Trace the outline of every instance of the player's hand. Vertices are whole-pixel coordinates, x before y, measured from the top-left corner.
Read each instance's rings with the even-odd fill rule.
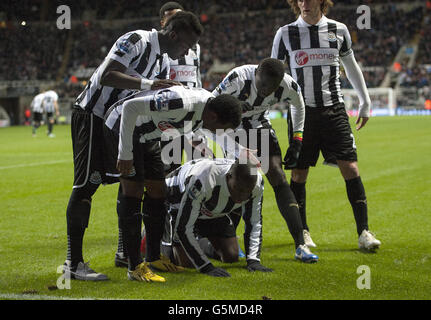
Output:
[[[356,125],[356,130],[360,130],[363,126],[364,127],[367,122],[368,122],[369,118],[370,117],[364,117],[358,116],[358,117],[355,123],[357,126]]]
[[[273,270],[262,265],[259,261],[250,259],[251,260],[247,260],[247,270],[251,272],[257,271],[266,272],[272,272]]]
[[[151,86],[151,90],[155,90],[167,88],[178,85],[182,86],[183,85],[179,82],[167,79],[163,79],[161,80],[155,80]]]
[[[210,263],[204,267],[201,270],[200,268],[200,272],[214,277],[229,277],[231,276],[228,272],[221,268],[218,268],[213,265]]]
[[[294,169],[297,165],[300,153],[302,146],[302,141],[298,140],[293,140],[285,154],[284,161],[283,163],[286,170]]]
[[[260,161],[256,158],[257,151],[258,150],[254,149],[243,148],[240,153],[239,158],[240,159],[248,159],[251,164],[256,165],[257,169],[261,167],[261,165]]]
[[[117,169],[120,173],[122,176],[126,176],[130,174],[132,170],[133,166],[133,159],[131,160],[124,160],[118,159],[117,162]]]

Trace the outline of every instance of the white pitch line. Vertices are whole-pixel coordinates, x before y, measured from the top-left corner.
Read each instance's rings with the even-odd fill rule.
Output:
[[[57,296],[44,295],[32,294],[4,294],[0,293],[0,299],[24,300],[124,300],[122,299],[102,298],[88,297],[80,298],[76,298]]]
[[[14,169],[15,168],[26,167],[39,166],[55,164],[62,163],[71,162],[70,158],[69,160],[61,160],[42,162],[36,163],[20,164],[8,166],[4,166],[0,167],[0,170]]]

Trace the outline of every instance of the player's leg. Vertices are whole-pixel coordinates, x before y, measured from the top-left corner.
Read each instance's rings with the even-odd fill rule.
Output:
[[[183,268],[179,268],[172,263],[169,259],[161,254],[160,246],[163,235],[167,211],[165,202],[167,189],[165,179],[164,166],[161,157],[161,153],[160,144],[151,142],[143,144],[143,155],[145,170],[145,183],[146,191],[143,202],[143,216],[146,234],[146,254],[145,259],[153,269],[163,271],[169,271],[174,272],[183,271]]]
[[[98,118],[91,114],[81,110],[74,109],[72,115],[72,122],[71,126],[74,160],[74,184],[67,208],[66,215],[68,244],[67,257],[65,265],[65,271],[70,272],[73,278],[83,280],[106,280],[107,276],[95,272],[88,267],[84,262],[82,251],[83,241],[85,230],[88,226],[89,217],[91,209],[92,197],[102,181],[101,172],[101,150],[97,147],[101,145],[102,137],[102,119]]]
[[[325,139],[322,150],[324,156],[329,159],[333,157],[337,160],[337,164],[344,179],[346,184],[346,190],[349,201],[351,205],[355,220],[358,236],[360,237],[364,231],[366,241],[365,248],[370,249],[379,248],[380,242],[371,235],[368,231],[368,211],[365,190],[359,172],[357,161],[357,155],[355,142],[347,114],[345,110],[344,104],[340,104],[333,107],[327,112],[328,124],[327,129],[325,129]],[[359,245],[361,246],[361,240]]]
[[[121,192],[119,192],[117,200],[117,208],[119,227],[121,230],[124,250],[128,253],[128,267],[130,271],[135,270],[137,266],[143,262],[140,252],[141,229],[142,225],[142,212],[141,214],[142,199],[144,192],[144,183],[139,181],[134,181],[127,178],[120,178],[121,188]]]
[[[35,112],[33,113],[32,128],[32,135],[35,136],[36,136],[37,129],[40,127],[42,118],[42,114],[37,112]]]
[[[200,239],[199,244],[204,253],[209,253],[213,250],[213,255],[206,255],[210,258],[217,258],[223,262],[228,263],[237,262],[239,257],[239,249],[238,240],[236,236],[236,228],[238,221],[233,222],[229,214],[223,217],[212,219],[197,219],[195,226],[195,230]],[[203,239],[207,239],[210,245],[206,246]]]
[[[47,112],[47,126],[48,130],[47,131],[47,135],[50,137],[54,137],[52,130],[53,131],[54,120],[54,116],[52,112]]]
[[[315,166],[319,157],[320,151],[320,142],[321,136],[319,128],[319,120],[320,112],[306,106],[306,112],[303,137],[303,142],[300,155],[298,161],[297,167],[291,171],[291,175],[290,186],[293,193],[298,204],[301,220],[304,230],[304,239],[308,247],[316,247],[316,246],[311,238],[309,231],[309,227],[307,223],[306,206],[306,183],[308,176],[310,166]]]

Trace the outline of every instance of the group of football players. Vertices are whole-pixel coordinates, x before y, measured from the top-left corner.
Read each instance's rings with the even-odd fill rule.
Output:
[[[262,227],[263,173],[272,187],[278,208],[295,242],[294,258],[305,263],[317,262],[319,258],[309,250],[316,246],[310,235],[305,216],[305,184],[309,167],[314,166],[321,150],[327,162],[338,166],[346,182],[346,190],[355,216],[360,249],[374,250],[381,244],[368,229],[366,196],[357,167],[356,148],[340,91],[339,73],[340,59],[361,100],[358,122],[358,130],[368,121],[370,101],[362,74],[354,58],[349,34],[346,26],[324,16],[332,2],[328,0],[288,0],[298,16],[298,20],[279,29],[275,37],[271,58],[264,59],[257,65],[246,65],[235,67],[211,93],[200,86],[200,48],[197,43],[204,30],[197,17],[175,2],[168,2],[160,8],[161,30],[139,30],[128,32],[117,40],[76,101],[72,116],[72,134],[74,161],[74,183],[67,210],[68,251],[63,271],[75,279],[96,281],[109,279],[106,275],[95,271],[83,260],[82,247],[85,230],[88,226],[92,197],[101,184],[120,182],[117,199],[119,242],[114,264],[128,267],[127,275],[129,280],[163,282],[165,278],[153,272],[181,272],[186,267],[195,267],[199,272],[216,277],[231,276],[226,270],[214,266],[208,258],[215,258],[228,263],[238,261],[240,250],[235,231],[242,216],[245,225],[244,246],[248,271],[273,271],[261,264]],[[276,105],[286,106],[287,112],[289,147],[283,159],[277,137],[269,119],[269,111]],[[219,141],[226,157],[217,159],[207,145],[208,139]],[[183,149],[195,150],[186,164],[181,165]],[[145,226],[145,251],[142,244],[142,219]],[[292,170],[291,184],[287,180],[284,169]],[[287,62],[290,76],[286,71],[283,61]]]

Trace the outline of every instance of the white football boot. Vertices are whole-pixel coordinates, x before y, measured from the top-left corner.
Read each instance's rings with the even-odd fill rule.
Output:
[[[363,249],[371,251],[379,248],[381,244],[381,242],[377,239],[375,237],[372,233],[367,230],[364,229],[358,239],[358,243],[359,249]]]
[[[109,280],[109,279],[106,275],[99,273],[95,272],[94,270],[89,267],[89,262],[83,263],[85,262],[79,262],[75,271],[71,270],[70,265],[70,261],[66,260],[63,267],[63,272],[65,275],[69,275],[71,279],[81,280],[88,281],[102,281]]]
[[[313,248],[317,247],[315,243],[314,243],[312,239],[309,231],[305,229],[303,231],[303,235],[305,243],[308,247],[313,247]]]

